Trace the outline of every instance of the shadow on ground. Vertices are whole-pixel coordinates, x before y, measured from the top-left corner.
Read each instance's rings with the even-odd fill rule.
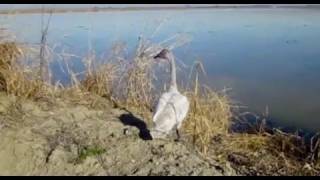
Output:
[[[129,113],[127,114],[122,114],[119,118],[121,122],[125,125],[133,126],[139,129],[139,137],[144,140],[152,140],[152,138],[150,134],[150,132],[147,128],[147,127],[146,123],[142,120],[134,116],[133,114]]]

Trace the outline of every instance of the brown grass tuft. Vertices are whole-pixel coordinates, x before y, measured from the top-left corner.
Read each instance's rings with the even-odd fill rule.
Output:
[[[0,90],[4,91],[7,89],[7,85],[6,78],[5,80],[6,75],[5,71],[8,71],[11,67],[16,61],[20,53],[19,54],[19,50],[14,42],[4,42],[0,44]]]
[[[193,83],[193,88],[190,90],[186,90],[185,93],[187,95],[190,102],[190,109],[186,120],[185,121],[183,128],[185,131],[191,138],[192,143],[197,146],[202,153],[206,154],[211,144],[212,139],[216,136],[220,135],[224,135],[228,133],[229,128],[231,120],[231,109],[230,102],[228,98],[225,94],[219,94],[208,87],[199,85],[199,72],[200,70],[204,71],[201,62],[196,62],[195,66],[197,66],[195,76]]]
[[[0,90],[8,93],[9,94],[13,94],[19,97],[28,98],[35,98],[40,97],[47,93],[48,91],[47,87],[42,83],[34,78],[33,72],[25,65],[21,61],[22,57],[24,54],[24,49],[18,46],[18,44],[13,42],[7,42],[0,44]]]

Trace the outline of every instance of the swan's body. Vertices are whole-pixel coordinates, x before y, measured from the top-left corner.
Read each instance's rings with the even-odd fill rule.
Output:
[[[178,130],[181,126],[183,121],[187,115],[189,108],[189,102],[186,96],[183,95],[178,91],[176,83],[176,74],[174,58],[172,54],[167,50],[163,50],[160,54],[156,56],[170,61],[171,69],[170,67],[171,73],[171,78],[170,89],[161,96],[156,107],[153,117],[154,127],[151,131],[152,138],[164,138],[174,129]]]
[[[151,136],[154,138],[162,138],[169,134],[174,128],[179,129],[181,126],[183,121],[187,114],[189,106],[189,103],[186,97],[182,95],[177,91],[175,92],[169,92],[171,91],[165,93],[161,96],[157,105],[156,110],[153,117],[154,127],[154,128],[151,132]]]

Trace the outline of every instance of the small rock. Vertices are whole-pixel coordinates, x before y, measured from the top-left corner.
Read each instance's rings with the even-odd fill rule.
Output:
[[[133,127],[125,127],[123,130],[123,134],[127,136],[136,135],[134,134],[138,135],[139,134],[139,130],[137,128]]]
[[[129,133],[128,127],[127,129],[126,127],[123,131],[124,136],[125,135],[128,135]]]

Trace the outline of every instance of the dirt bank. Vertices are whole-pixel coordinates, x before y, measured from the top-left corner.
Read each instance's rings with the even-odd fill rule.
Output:
[[[0,94],[0,175],[236,175],[235,171],[228,165],[220,165],[216,162],[203,159],[182,141],[177,143],[173,139],[161,140],[144,140],[148,134],[145,124],[139,118],[124,110],[115,109],[105,101],[104,108],[91,108],[86,105],[77,104],[58,99],[54,102],[37,102],[26,100],[21,101],[14,97]]]

